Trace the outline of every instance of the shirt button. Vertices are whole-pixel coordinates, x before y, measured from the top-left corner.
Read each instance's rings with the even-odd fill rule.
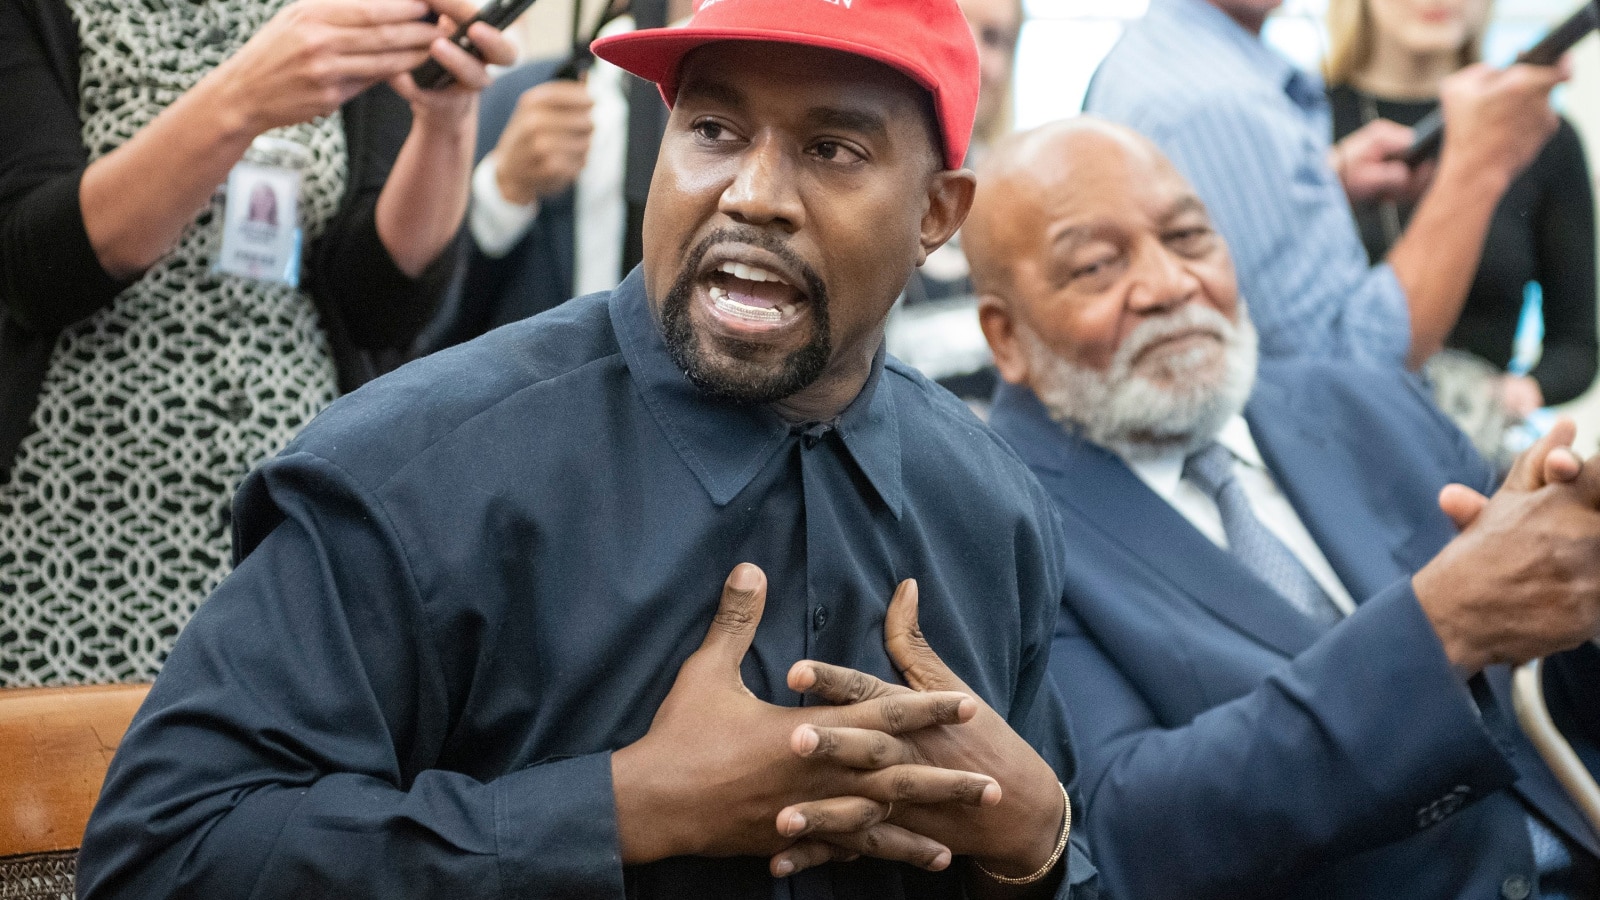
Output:
[[[829,617],[829,613],[826,606],[818,605],[813,612],[812,622],[814,630],[819,631],[825,627]]]
[[[1512,875],[1503,881],[1500,892],[1502,897],[1506,900],[1524,900],[1531,894],[1531,885],[1529,879],[1520,875]]]

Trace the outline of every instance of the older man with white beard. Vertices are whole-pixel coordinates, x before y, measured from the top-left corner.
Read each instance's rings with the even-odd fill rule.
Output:
[[[1509,718],[1507,664],[1547,655],[1546,689],[1557,718],[1591,768],[1600,767],[1600,653],[1590,641],[1600,629],[1600,463],[1572,456],[1570,425],[1530,453],[1489,501],[1490,473],[1468,444],[1403,374],[1308,362],[1260,362],[1226,248],[1191,187],[1151,143],[1120,127],[1082,118],[1011,138],[987,159],[965,235],[980,294],[980,317],[1004,381],[991,421],[1040,478],[1064,517],[1068,586],[1050,663],[1079,746],[1090,833],[1109,893],[1123,897],[1509,898],[1600,897],[1600,842]]]

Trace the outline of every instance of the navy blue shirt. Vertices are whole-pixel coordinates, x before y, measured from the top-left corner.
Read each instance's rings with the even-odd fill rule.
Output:
[[[237,502],[237,569],[194,616],[120,748],[82,846],[81,897],[639,897],[836,898],[960,897],[960,865],[938,875],[876,860],[828,865],[774,882],[763,859],[679,858],[627,869],[620,864],[609,753],[642,737],[685,658],[703,641],[727,574],[741,560],[759,564],[769,577],[768,603],[742,674],[758,698],[797,706],[784,675],[806,657],[895,678],[882,642],[886,604],[901,578],[919,579],[921,625],[935,650],[1071,781],[1059,700],[1043,683],[1056,610],[1062,595],[1060,528],[1048,499],[1016,457],[958,401],[881,353],[867,386],[832,427],[793,428],[767,407],[725,404],[700,393],[670,361],[636,272],[611,295],[592,295],[414,364],[339,401],[242,486]],[[1070,880],[1093,873],[1075,846]]]

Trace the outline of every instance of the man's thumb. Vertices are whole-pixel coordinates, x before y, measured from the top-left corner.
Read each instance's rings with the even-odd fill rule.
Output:
[[[915,579],[907,579],[898,586],[887,610],[885,624],[885,644],[891,659],[910,687],[919,691],[968,691],[967,686],[954,675],[929,645],[920,629],[918,618],[919,592]]]
[[[760,568],[750,563],[741,563],[731,572],[724,585],[719,606],[700,650],[736,671],[750,647],[764,609],[767,582],[764,574]]]
[[[1438,499],[1440,508],[1451,520],[1458,531],[1464,531],[1473,523],[1487,504],[1487,498],[1477,491],[1462,484],[1452,483],[1445,486],[1441,491]]]

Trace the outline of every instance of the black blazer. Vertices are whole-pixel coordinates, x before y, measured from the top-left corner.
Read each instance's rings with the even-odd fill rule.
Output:
[[[0,121],[11,123],[0,140],[0,481],[7,476],[20,441],[32,430],[32,417],[55,343],[62,330],[105,307],[130,283],[112,278],[101,268],[84,228],[77,190],[87,163],[78,108],[80,42],[76,26],[61,0],[0,0]],[[459,247],[447,249],[420,278],[410,279],[396,267],[376,234],[376,200],[410,127],[409,104],[382,84],[350,101],[341,109],[348,148],[348,185],[339,210],[321,237],[307,249],[305,286],[315,301],[334,355],[341,389],[347,391],[404,360],[407,348],[431,317],[458,261]]]

